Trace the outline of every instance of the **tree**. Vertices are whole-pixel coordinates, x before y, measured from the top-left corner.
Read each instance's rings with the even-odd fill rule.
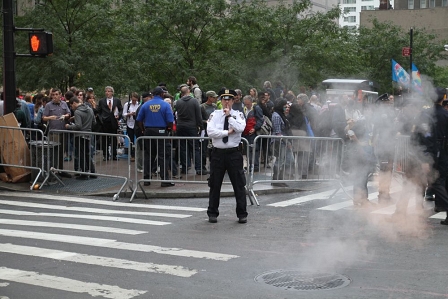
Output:
[[[362,57],[360,67],[366,72],[366,76],[380,85],[380,92],[392,92],[393,87],[391,81],[391,59],[395,60],[406,69],[410,69],[409,60],[401,56],[402,47],[409,45],[409,33],[397,26],[384,22],[382,23],[375,19],[372,22],[372,28],[360,27],[357,43],[359,56]],[[431,77],[435,76],[435,61],[441,58],[442,47],[434,42],[434,35],[421,30],[414,30],[413,41],[413,62],[418,68],[421,73]]]
[[[101,62],[107,63],[108,47],[110,43],[108,39],[109,34],[113,29],[112,11],[110,7],[110,1],[104,0],[73,0],[69,1],[59,0],[48,0],[29,11],[22,17],[17,17],[17,24],[22,27],[43,28],[53,33],[54,47],[54,54],[46,59],[17,59],[17,78],[18,86],[28,89],[32,89],[44,87],[57,86],[64,90],[69,86],[88,82],[94,85],[114,76],[101,71]],[[21,40],[22,49],[26,42],[18,38],[19,43]]]

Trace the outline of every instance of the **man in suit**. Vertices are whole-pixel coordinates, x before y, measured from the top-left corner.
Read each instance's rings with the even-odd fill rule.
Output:
[[[101,99],[98,104],[96,111],[102,124],[102,132],[104,133],[117,134],[119,125],[118,126],[118,121],[121,117],[123,110],[122,104],[120,99],[114,97],[114,89],[110,86],[105,86],[105,98]],[[101,143],[101,148],[103,152],[103,161],[109,160],[111,154],[113,160],[117,160],[117,138],[114,136],[102,136]],[[109,154],[108,147],[111,144],[111,151]]]

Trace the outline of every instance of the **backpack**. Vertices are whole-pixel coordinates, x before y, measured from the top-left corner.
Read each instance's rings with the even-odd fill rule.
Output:
[[[260,129],[257,131],[256,132],[257,135],[269,135],[271,134],[272,126],[272,122],[265,114],[263,117],[264,120],[262,125]]]
[[[205,103],[207,100],[206,92],[200,89],[201,91],[201,103]],[[195,87],[195,88],[193,88],[192,92],[194,96],[194,92],[196,88],[198,88],[199,87]]]

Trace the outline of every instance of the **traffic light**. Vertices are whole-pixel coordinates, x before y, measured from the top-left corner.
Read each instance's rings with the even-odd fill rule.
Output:
[[[41,31],[37,32],[30,32],[29,34],[29,38],[30,54],[32,55],[36,55],[45,56],[53,53],[53,46],[52,33],[48,32]]]

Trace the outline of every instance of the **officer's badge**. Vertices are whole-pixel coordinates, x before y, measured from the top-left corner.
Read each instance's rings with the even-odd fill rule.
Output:
[[[213,113],[211,114],[210,115],[208,121],[209,123],[213,117]]]

